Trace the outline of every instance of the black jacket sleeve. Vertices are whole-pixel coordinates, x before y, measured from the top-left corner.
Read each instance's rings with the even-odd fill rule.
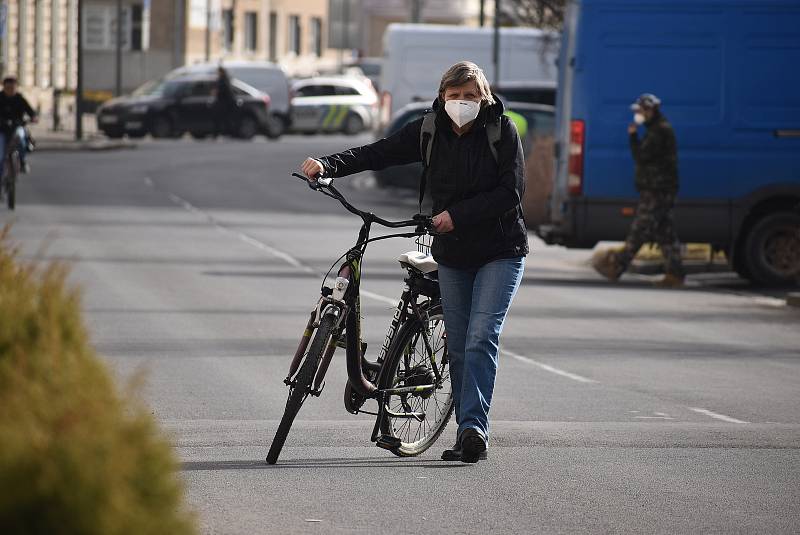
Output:
[[[389,137],[383,138],[371,144],[346,150],[342,152],[318,158],[325,168],[326,175],[336,178],[345,176],[368,170],[379,170],[390,166],[407,164],[421,161],[419,141],[422,119],[418,119],[409,123]]]
[[[28,101],[23,97],[20,94],[20,97],[24,112],[32,119],[36,117],[37,115],[35,111],[30,105]]]
[[[508,117],[502,115],[501,124],[501,139],[498,150],[499,179],[496,187],[488,191],[478,193],[471,197],[458,202],[447,208],[455,227],[475,225],[485,220],[497,218],[521,204],[525,188],[524,159],[522,144],[515,125]]]
[[[649,129],[647,133],[640,142],[637,133],[632,133],[629,137],[632,156],[635,162],[639,164],[649,164],[662,158],[669,144],[669,137],[671,133],[657,125]]]

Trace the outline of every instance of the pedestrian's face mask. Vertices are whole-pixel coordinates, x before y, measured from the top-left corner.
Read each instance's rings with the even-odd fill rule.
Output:
[[[476,119],[480,110],[480,102],[477,102],[469,100],[447,100],[445,103],[445,110],[453,122],[460,128],[466,124]]]
[[[646,120],[646,118],[644,114],[640,112],[634,114],[633,120],[635,124],[640,125],[644,124]]]

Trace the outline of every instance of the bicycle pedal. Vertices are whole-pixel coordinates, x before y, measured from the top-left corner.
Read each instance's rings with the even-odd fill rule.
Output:
[[[401,445],[401,441],[399,438],[388,435],[382,435],[377,438],[376,445],[379,447],[388,450],[393,450],[398,449]]]

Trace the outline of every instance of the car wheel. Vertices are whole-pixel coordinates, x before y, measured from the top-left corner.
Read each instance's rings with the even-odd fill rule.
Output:
[[[360,133],[364,128],[364,122],[362,118],[356,114],[352,113],[347,116],[343,129],[344,133],[348,135],[354,135]]]
[[[161,115],[156,117],[151,121],[150,133],[155,138],[167,138],[173,136],[173,132],[172,123],[168,117]]]
[[[760,284],[773,286],[797,284],[800,280],[800,213],[785,211],[767,214],[751,228],[745,240],[746,266],[752,280]]]
[[[205,132],[194,131],[190,131],[190,135],[193,139],[200,140],[207,138],[209,134]]]
[[[122,131],[106,131],[104,132],[106,136],[112,139],[121,139],[124,135]]]
[[[265,131],[266,135],[269,139],[277,139],[286,132],[286,124],[282,117],[275,114],[270,114],[267,119]]]
[[[237,126],[236,133],[236,137],[246,140],[251,140],[258,132],[258,125],[255,119],[252,116],[246,115],[242,117]]]

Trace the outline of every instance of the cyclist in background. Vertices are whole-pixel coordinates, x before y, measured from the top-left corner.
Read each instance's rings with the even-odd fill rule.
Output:
[[[39,121],[36,113],[22,94],[18,92],[18,82],[15,76],[8,76],[3,79],[3,89],[0,93],[0,153],[4,158],[7,144],[12,139],[15,132],[20,136],[20,162],[22,171],[28,173],[30,169],[26,156],[28,147],[28,137],[24,126],[26,114],[32,123]]]

